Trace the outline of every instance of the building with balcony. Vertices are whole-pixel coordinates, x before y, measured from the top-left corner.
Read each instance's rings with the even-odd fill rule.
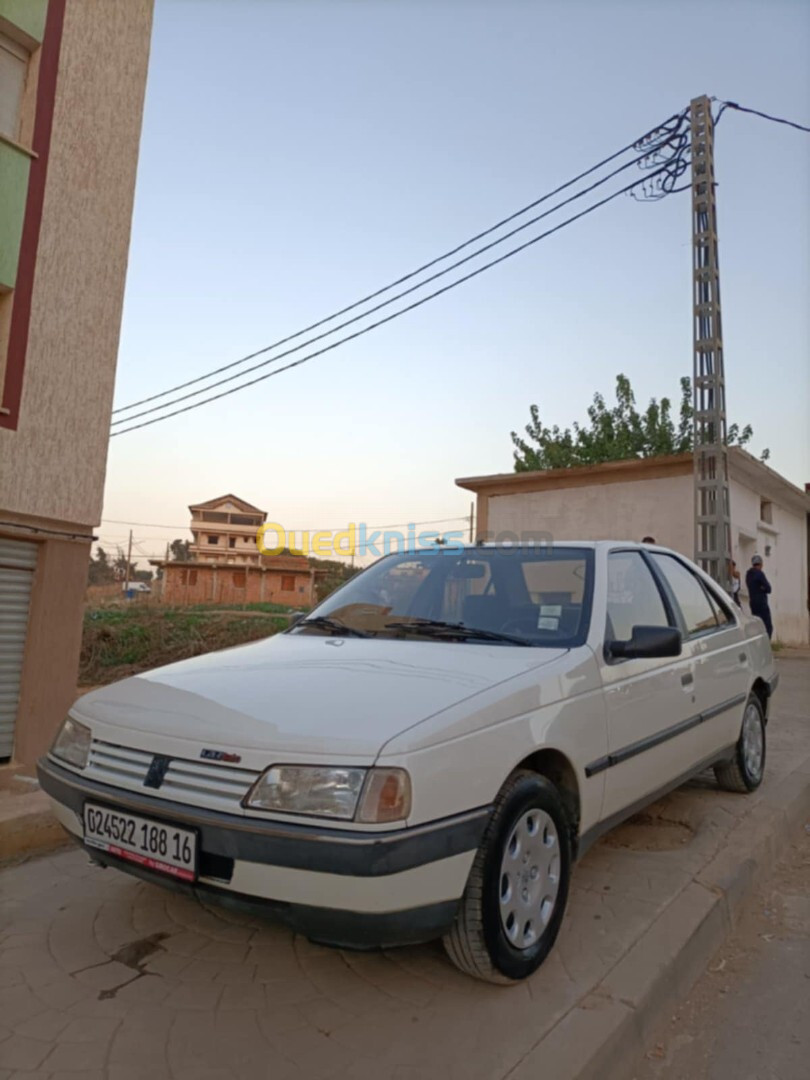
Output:
[[[190,528],[193,538],[189,550],[192,561],[259,566],[262,559],[257,544],[257,531],[267,518],[267,513],[231,494],[190,506],[191,518]]]
[[[85,588],[93,534],[100,521],[152,19],[152,0],[0,0],[0,758],[29,766],[46,749],[75,697]]]

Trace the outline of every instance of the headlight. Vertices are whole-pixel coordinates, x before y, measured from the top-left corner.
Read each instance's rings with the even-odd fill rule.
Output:
[[[300,766],[276,765],[268,769],[258,780],[245,798],[244,804],[246,808],[350,820],[355,818],[366,823],[390,822],[406,818],[410,810],[410,783],[406,772],[398,769],[371,769],[344,767]]]
[[[91,742],[91,729],[69,716],[65,720],[51,748],[51,753],[55,756],[76,767],[83,769],[87,763]]]

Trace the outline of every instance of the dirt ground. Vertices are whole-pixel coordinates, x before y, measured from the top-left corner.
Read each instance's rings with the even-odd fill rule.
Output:
[[[634,1075],[634,1080],[802,1080],[810,1073],[810,833],[809,823],[764,883],[746,903],[735,930],[715,956],[689,996],[652,1041],[645,1058]]]

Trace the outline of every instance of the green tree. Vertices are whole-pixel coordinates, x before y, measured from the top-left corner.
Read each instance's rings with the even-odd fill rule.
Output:
[[[583,425],[574,422],[570,428],[547,427],[542,423],[537,405],[530,405],[531,422],[525,426],[525,436],[512,432],[514,470],[518,472],[590,465],[608,461],[676,454],[691,451],[693,444],[693,414],[691,381],[687,376],[680,380],[680,400],[676,422],[670,398],[652,399],[644,411],[639,413],[629,379],[621,374],[616,377],[616,404],[609,408],[602,394],[596,393],[588,410],[589,424]],[[728,427],[727,444],[744,446],[752,439],[753,431],[749,424],[741,430],[737,424]],[[761,459],[766,460],[770,451],[764,450]]]
[[[88,572],[88,584],[93,585],[110,584],[114,579],[114,572],[107,553],[100,545],[96,550],[95,556],[90,558]]]
[[[170,544],[171,559],[174,561],[188,561],[190,558],[190,541],[181,539],[175,539]]]

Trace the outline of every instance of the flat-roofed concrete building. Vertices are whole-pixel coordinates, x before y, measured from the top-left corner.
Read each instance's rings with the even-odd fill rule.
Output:
[[[694,499],[692,454],[686,454],[608,462],[593,466],[460,478],[455,483],[477,495],[477,530],[479,538],[492,538],[504,533],[546,533],[555,540],[641,540],[647,536],[692,558],[694,551]],[[775,639],[789,645],[806,645],[810,640],[810,585],[808,581],[810,496],[738,446],[729,448],[730,503],[732,531],[732,553],[743,578],[743,601],[748,608],[744,579],[754,553],[763,555],[765,571],[774,589],[771,599]]]

